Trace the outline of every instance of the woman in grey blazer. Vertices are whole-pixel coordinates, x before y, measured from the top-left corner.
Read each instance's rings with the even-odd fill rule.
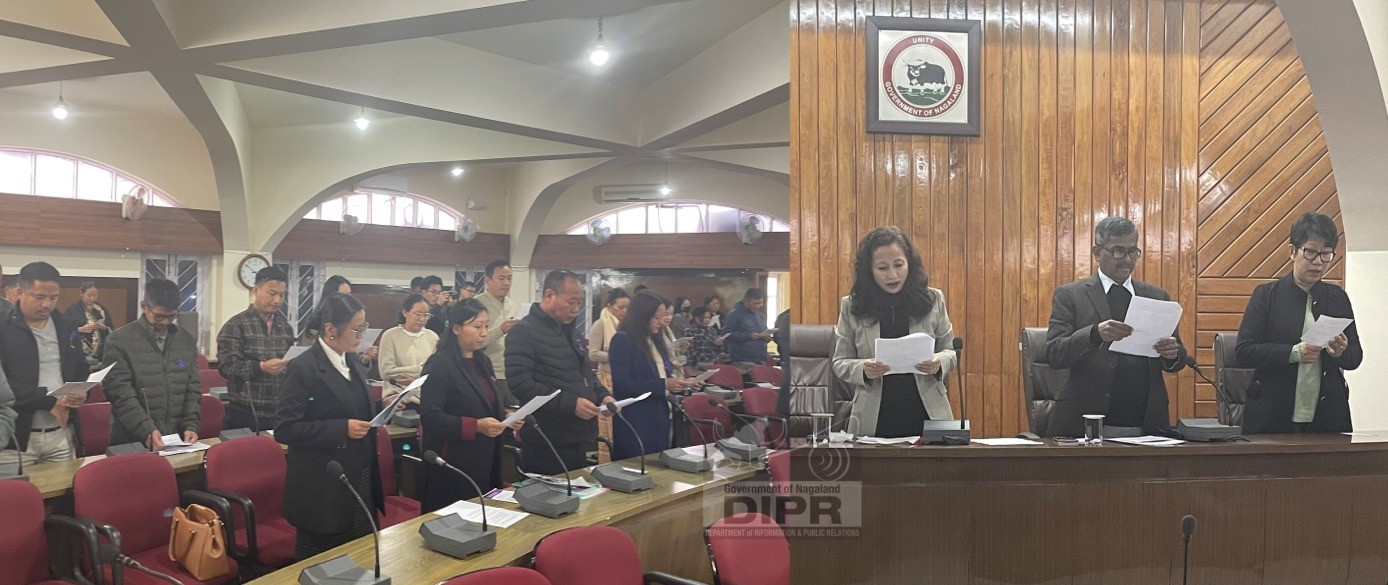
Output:
[[[833,362],[835,374],[855,389],[848,430],[857,435],[895,437],[921,435],[924,420],[945,420],[954,418],[943,379],[956,366],[956,355],[952,348],[954,335],[941,290],[931,288],[919,254],[906,236],[896,227],[876,228],[860,242],[855,259],[855,278],[851,294],[842,298],[840,315],[835,330],[836,341]],[[934,354],[924,354],[911,372],[889,371],[888,367],[875,359],[875,340],[899,338],[914,333],[925,333],[934,339]]]

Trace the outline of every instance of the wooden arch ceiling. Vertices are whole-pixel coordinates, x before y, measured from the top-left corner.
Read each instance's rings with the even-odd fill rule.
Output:
[[[1187,308],[1180,330],[1202,366],[1211,367],[1214,332],[1236,330],[1252,287],[1289,270],[1285,242],[1290,221],[1302,211],[1318,210],[1340,220],[1334,180],[1308,82],[1280,12],[1272,0],[792,0],[792,230],[791,257],[795,318],[800,323],[833,323],[852,277],[852,253],[858,237],[877,225],[900,225],[923,251],[933,286],[943,288],[952,320],[972,348],[963,359],[973,422],[986,436],[1011,435],[1025,426],[1018,336],[1023,327],[1047,325],[1053,287],[1092,274],[1091,235],[1095,218],[1118,212],[1139,222],[1145,253],[1136,277],[1166,289]],[[863,19],[870,14],[984,20],[983,134],[975,139],[864,133]],[[1187,371],[1168,379],[1173,417],[1214,416],[1214,391]],[[1337,260],[1328,278],[1343,280],[1343,264]]]

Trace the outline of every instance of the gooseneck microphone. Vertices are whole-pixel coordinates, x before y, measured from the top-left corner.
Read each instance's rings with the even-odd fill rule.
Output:
[[[646,461],[644,443],[634,426],[621,414],[620,409],[610,408],[613,417],[622,421],[627,426],[638,443],[641,454],[638,458],[640,465],[640,475],[646,475]]]
[[[1191,539],[1196,529],[1197,522],[1195,516],[1191,515],[1185,515],[1181,521],[1181,528],[1184,542],[1183,569],[1183,585],[1188,585],[1189,555],[1189,548]]]
[[[122,554],[114,545],[107,543],[99,544],[97,554],[98,563],[119,565],[130,568],[175,585],[184,585],[180,581],[169,575],[147,568],[133,559]]]
[[[1194,356],[1187,354],[1182,362],[1185,365],[1189,367],[1206,382],[1213,386],[1218,387],[1217,383],[1209,378],[1198,365]]]
[[[423,460],[428,463],[450,470],[467,480],[478,494],[478,501],[481,508],[482,530],[487,532],[488,526],[486,515],[486,510],[484,494],[472,478],[466,473],[448,463],[442,458],[437,455],[433,450],[427,450],[423,455]]]
[[[540,426],[534,414],[526,417],[529,427],[533,428],[547,446],[564,473],[566,489],[562,492],[551,489],[545,482],[535,479],[514,491],[515,501],[526,511],[555,519],[565,514],[576,512],[581,500],[573,494],[572,479],[568,468],[550,439]],[[536,448],[533,442],[527,442],[526,450]]]
[[[564,474],[566,483],[566,495],[572,497],[573,491],[570,473],[566,464],[547,435],[542,429],[533,414],[527,416],[527,420],[535,430],[542,438],[558,463]]]
[[[337,460],[332,460],[326,465],[327,472],[343,484],[350,492],[358,502],[371,525],[373,534],[373,547],[375,556],[374,577],[380,580],[380,557],[379,532],[373,512],[365,502],[346,476],[343,466]]]
[[[0,466],[0,478],[27,480],[28,476],[24,473],[23,462],[23,450],[19,448],[17,428],[12,428],[9,439],[13,440],[17,455],[17,460],[14,474],[9,476],[8,465]]]

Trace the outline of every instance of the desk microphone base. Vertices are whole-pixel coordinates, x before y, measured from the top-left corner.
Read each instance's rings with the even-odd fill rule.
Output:
[[[257,434],[253,432],[248,428],[224,429],[219,435],[219,440],[224,442],[236,439],[254,436]]]
[[[374,571],[360,567],[348,555],[342,555],[304,569],[297,580],[300,585],[390,585],[391,579],[384,575],[378,578],[374,576]]]
[[[151,452],[151,449],[142,443],[136,442],[109,446],[106,451],[106,456],[111,457],[121,455],[137,453],[146,453]]]
[[[922,444],[935,445],[968,445],[971,437],[969,421],[964,421],[962,428],[959,420],[929,420],[924,422],[921,439]]]
[[[652,489],[654,485],[651,475],[625,469],[620,463],[613,462],[596,466],[591,472],[592,476],[605,487],[624,493],[634,493],[640,491]]]
[[[659,457],[662,464],[673,470],[688,473],[701,473],[711,471],[713,467],[713,460],[708,458],[689,454],[682,448],[676,448],[663,451]]]
[[[0,480],[9,479],[17,479],[23,481],[27,481],[30,477],[26,474],[18,474],[18,464],[0,464]]]
[[[1184,440],[1202,442],[1226,441],[1241,435],[1241,428],[1236,426],[1223,425],[1213,418],[1190,418],[1179,420],[1177,429]]]
[[[735,438],[729,438],[727,439],[721,439],[716,442],[716,447],[730,458],[742,461],[759,461],[767,457],[767,452],[766,448],[758,445],[747,443]]]
[[[472,554],[494,549],[497,541],[497,532],[490,530],[483,531],[481,525],[465,520],[457,514],[451,514],[421,524],[419,531],[429,549],[457,558],[462,559]]]
[[[542,482],[535,481],[530,484],[515,490],[514,497],[524,511],[551,518],[557,518],[565,514],[576,512],[579,506],[580,499],[576,496],[569,495],[564,487],[556,489]]]

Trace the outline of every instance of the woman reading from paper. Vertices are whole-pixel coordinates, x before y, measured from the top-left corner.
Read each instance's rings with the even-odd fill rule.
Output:
[[[1345,432],[1353,430],[1344,371],[1356,369],[1363,361],[1363,351],[1354,322],[1335,335],[1322,334],[1321,339],[1308,339],[1316,322],[1335,318],[1352,320],[1354,316],[1349,297],[1343,288],[1322,280],[1335,258],[1340,233],[1329,216],[1307,211],[1292,226],[1288,251],[1292,265],[1291,273],[1276,281],[1257,286],[1251,296],[1239,329],[1236,353],[1240,366],[1256,368],[1247,393],[1242,425],[1243,434],[1323,432]]]
[[[402,391],[420,376],[425,362],[436,351],[439,341],[438,335],[425,327],[431,316],[429,304],[420,294],[410,294],[400,306],[401,324],[384,332],[381,338],[379,358],[381,375],[386,381],[384,402],[390,403],[395,395]],[[408,404],[419,404],[419,396],[410,396],[399,404],[402,409]]]
[[[954,336],[941,290],[930,288],[918,251],[896,226],[873,229],[860,243],[855,258],[854,282],[850,294],[841,299],[841,311],[835,330],[836,339],[833,366],[836,375],[855,389],[848,431],[858,435],[886,437],[919,436],[925,420],[945,420],[953,418],[944,380],[945,375],[955,367],[956,357],[952,347]],[[921,332],[934,340],[920,351],[919,360],[910,371],[893,370],[876,358],[877,339],[897,339]]]
[[[614,398],[621,400],[635,398],[649,392],[650,396],[620,409],[622,414],[641,437],[639,442],[628,426],[619,421],[612,422],[614,447],[613,460],[619,460],[662,451],[668,448],[671,425],[667,392],[682,392],[693,387],[693,382],[680,376],[670,359],[670,352],[662,331],[665,325],[664,312],[672,307],[669,302],[648,290],[635,295],[617,333],[613,338],[610,353]]]
[[[449,307],[447,319],[451,326],[435,352],[424,365],[423,375],[428,376],[421,389],[420,414],[424,449],[433,451],[450,464],[468,474],[484,492],[501,486],[500,462],[501,436],[508,428],[520,429],[522,420],[509,427],[504,424],[507,395],[498,391],[492,363],[482,350],[487,340],[490,317],[482,303],[476,299],[465,299]],[[425,514],[459,501],[479,496],[471,484],[450,470],[426,464],[422,472],[425,493],[420,507]]]

